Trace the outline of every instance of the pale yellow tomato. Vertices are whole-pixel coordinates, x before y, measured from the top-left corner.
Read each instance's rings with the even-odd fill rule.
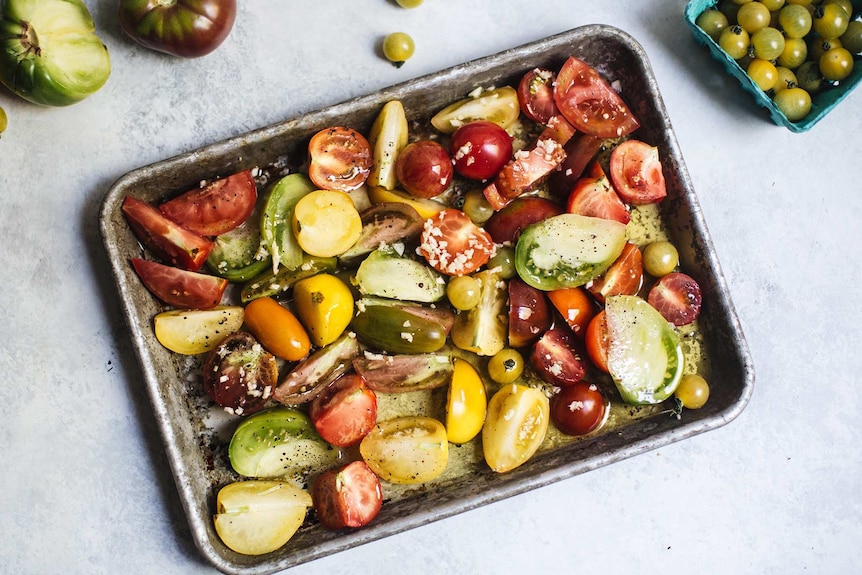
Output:
[[[354,299],[351,291],[344,281],[333,275],[323,273],[298,281],[293,288],[294,300],[297,312],[314,345],[322,347],[335,341],[348,326],[352,318],[354,307]]]
[[[486,462],[496,473],[509,471],[523,464],[533,456],[545,438],[548,429],[550,408],[548,398],[539,390],[519,384],[511,384],[503,387],[492,396],[488,406],[488,411],[482,433],[483,450]]]
[[[445,471],[448,460],[448,441],[444,425],[435,419],[424,416],[405,416],[379,422],[373,429],[360,443],[360,452],[364,460],[381,479],[398,484],[416,484],[433,480]]]
[[[154,319],[155,337],[164,347],[179,354],[190,355],[204,353],[216,347],[229,335],[239,330],[244,322],[244,309],[239,306],[219,306],[208,310],[172,310],[160,313]]]
[[[339,190],[316,190],[302,197],[295,206],[292,222],[294,234],[301,248],[310,255],[320,257],[331,257],[339,255],[352,247],[361,234],[362,224],[358,210],[348,194]]]
[[[443,204],[432,199],[416,198],[400,190],[388,190],[382,187],[369,187],[368,192],[368,197],[372,204],[376,205],[391,202],[403,203],[412,206],[422,218],[426,219],[436,215],[448,207]]]
[[[455,357],[453,374],[448,392],[446,414],[446,429],[449,442],[456,444],[462,444],[471,440],[481,431],[485,418],[487,406],[487,398],[484,384],[477,370],[468,361]]]

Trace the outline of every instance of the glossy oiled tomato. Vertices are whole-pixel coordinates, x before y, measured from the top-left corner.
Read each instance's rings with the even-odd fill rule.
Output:
[[[209,275],[185,270],[138,258],[133,258],[131,262],[140,279],[150,292],[164,302],[175,307],[187,309],[209,309],[218,305],[228,284],[227,280]]]
[[[627,140],[617,146],[611,154],[610,171],[611,180],[619,196],[625,201],[634,205],[640,205],[658,202],[667,196],[665,181],[657,147],[651,146],[638,140]]]
[[[604,139],[588,134],[577,134],[564,147],[566,156],[559,169],[551,174],[548,179],[549,191],[558,198],[567,198],[578,179],[583,175],[586,168],[596,156],[603,144]]]
[[[504,129],[494,122],[486,121],[475,121],[464,125],[457,129],[450,140],[449,150],[454,166],[455,171],[466,178],[478,180],[493,178],[512,157],[512,138]]]
[[[447,395],[446,416],[446,428],[448,441],[454,444],[462,444],[471,440],[481,431],[485,418],[487,406],[487,398],[484,384],[476,369],[467,361],[459,358],[454,358],[454,370]]]
[[[704,406],[709,397],[710,391],[708,383],[702,376],[695,374],[687,374],[682,377],[679,384],[675,390],[674,395],[686,409],[698,409]]]
[[[596,314],[588,325],[585,336],[585,343],[588,355],[593,364],[599,369],[605,373],[609,373],[608,362],[609,339],[605,312],[603,310]]]
[[[316,479],[312,491],[315,512],[322,525],[328,529],[357,528],[368,524],[376,517],[380,510],[383,500],[382,487],[376,474],[362,461],[354,461],[338,469],[327,470]]]
[[[451,183],[453,175],[453,167],[447,150],[438,142],[431,140],[420,140],[407,145],[398,155],[395,166],[396,175],[397,179],[408,193],[420,198],[431,198],[444,192]]]
[[[641,251],[635,244],[627,241],[622,252],[616,260],[606,271],[587,286],[589,291],[598,301],[603,302],[609,296],[622,294],[631,295],[637,294],[643,283],[643,259]]]
[[[555,100],[558,108],[566,119],[581,132],[604,138],[614,138],[629,134],[641,125],[622,99],[596,70],[583,61],[571,56],[565,63],[557,76],[554,93]]]
[[[583,340],[588,325],[596,313],[594,302],[583,287],[576,287],[572,288],[563,288],[547,292],[548,298],[575,334]]]
[[[323,273],[301,280],[294,285],[293,294],[297,312],[314,345],[322,347],[336,341],[352,320],[354,301],[351,290],[342,280],[333,275]]]
[[[518,87],[518,98],[521,110],[527,117],[536,122],[545,124],[558,112],[553,93],[555,74],[550,70],[542,68],[534,68],[523,76]]]
[[[558,387],[567,386],[579,381],[584,377],[588,366],[579,341],[567,328],[554,328],[545,332],[533,347],[530,357],[530,363],[535,373],[544,381]]]
[[[494,252],[494,243],[490,235],[483,229],[475,225],[466,214],[456,209],[446,209],[425,222],[418,251],[432,267],[442,273],[453,276],[470,274],[486,263]]]
[[[648,297],[649,302],[663,317],[676,326],[686,325],[694,321],[699,316],[702,303],[702,296],[700,287],[695,279],[681,272],[673,272],[662,277],[650,290]]]
[[[482,442],[485,461],[493,471],[501,473],[509,471],[523,464],[533,456],[545,438],[549,423],[549,399],[537,389],[517,384],[511,384],[503,387],[494,394],[489,402],[487,416],[482,432]]]
[[[186,355],[193,355],[207,352],[222,342],[228,335],[239,330],[244,322],[244,309],[239,306],[217,306],[209,310],[172,310],[160,313],[154,319],[154,329],[156,337],[161,344],[175,353]]]
[[[208,354],[203,367],[203,382],[206,393],[216,404],[237,415],[246,415],[262,410],[271,398],[278,379],[278,369],[275,357],[263,348],[249,332],[240,331],[231,334]]]
[[[590,174],[580,178],[576,181],[568,198],[566,208],[569,213],[575,213],[581,215],[613,220],[626,224],[630,221],[631,216],[626,206],[612,186],[610,181],[598,163],[594,162],[591,166]]]
[[[334,126],[318,132],[311,138],[308,148],[309,161],[308,176],[318,188],[350,191],[360,187],[369,176],[372,162],[372,152],[370,144],[364,136],[355,130],[341,126]]]
[[[445,471],[448,460],[448,441],[445,426],[435,419],[424,416],[405,416],[379,422],[360,443],[360,452],[364,460],[374,472],[384,480],[399,484],[416,484],[433,480]]]
[[[551,420],[558,429],[567,435],[583,435],[591,432],[598,428],[606,419],[609,412],[609,403],[596,385],[585,381],[581,381],[563,388],[550,399]]]
[[[188,229],[203,236],[216,236],[231,230],[243,223],[253,211],[257,197],[256,185],[250,171],[246,170],[211,182],[200,188],[191,190],[160,205],[159,209],[168,218]]]
[[[526,347],[536,342],[552,325],[552,319],[551,309],[544,292],[528,285],[518,278],[512,278],[508,284],[509,319],[508,324],[508,342],[511,347],[518,348]]]
[[[526,227],[531,224],[559,214],[563,212],[562,207],[555,202],[544,198],[533,196],[523,196],[515,199],[503,208],[493,214],[483,227],[489,233],[496,243],[500,244],[516,241],[521,231]]]
[[[300,247],[310,255],[320,257],[332,257],[342,254],[356,243],[362,232],[362,221],[353,201],[345,192],[337,190],[316,190],[302,197],[295,205],[292,222],[294,236]]]
[[[351,373],[343,376],[330,383],[322,393],[312,400],[308,411],[316,430],[328,443],[339,447],[347,447],[359,443],[375,425],[377,414],[377,399],[375,393],[367,387],[365,380],[360,375]]]
[[[250,302],[245,309],[245,324],[249,330],[268,351],[281,358],[290,361],[296,361],[306,356],[310,350],[310,341],[306,330],[292,312],[271,297],[261,297]]]

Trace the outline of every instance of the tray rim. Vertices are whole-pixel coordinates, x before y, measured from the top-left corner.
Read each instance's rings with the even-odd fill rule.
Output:
[[[249,140],[274,137],[305,116],[324,113],[331,114],[412,86],[438,83],[466,68],[481,66],[495,59],[533,51],[541,51],[556,44],[570,41],[577,36],[593,34],[614,37],[638,56],[649,77],[653,78],[648,58],[639,43],[626,32],[609,25],[589,24],[387,87],[373,93],[356,97],[188,151],[135,169],[120,177],[107,191],[99,209],[99,226],[112,274],[119,292],[123,314],[144,379],[170,466],[196,546],[206,560],[225,573],[259,574],[275,572],[504,499],[721,427],[734,419],[744,410],[753,392],[754,372],[752,358],[722,272],[713,251],[709,250],[707,258],[717,286],[718,303],[734,334],[734,351],[743,368],[741,392],[736,402],[717,414],[662,433],[658,438],[642,439],[615,449],[608,455],[588,459],[530,474],[525,481],[520,473],[510,472],[495,488],[493,493],[437,504],[431,514],[396,518],[379,528],[354,531],[312,549],[304,549],[289,558],[250,566],[236,564],[224,559],[215,549],[206,532],[208,517],[202,517],[191,507],[194,496],[189,487],[189,469],[175,440],[174,428],[168,424],[169,414],[159,392],[158,375],[147,351],[145,327],[135,321],[135,310],[128,286],[121,279],[120,264],[127,259],[111,240],[110,219],[129,183],[153,171],[172,169],[196,162],[202,155],[224,153]],[[697,234],[708,247],[713,245],[695,196],[691,194],[692,222]],[[678,174],[685,190],[693,190],[685,162],[679,161]],[[677,141],[668,121],[668,147],[681,159]],[[657,90],[652,96],[658,109],[666,116],[663,100]]]

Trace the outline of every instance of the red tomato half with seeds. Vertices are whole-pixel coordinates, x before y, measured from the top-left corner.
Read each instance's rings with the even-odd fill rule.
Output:
[[[643,284],[643,260],[641,250],[634,244],[627,241],[620,255],[608,269],[598,278],[589,284],[587,288],[598,301],[604,302],[607,297],[617,295],[636,295]]]
[[[364,378],[357,374],[347,374],[330,383],[321,394],[312,400],[309,409],[309,414],[316,429],[323,439],[336,447],[347,447],[359,443],[375,425],[377,416],[377,399],[375,393],[367,387]]]
[[[373,160],[371,146],[365,137],[355,130],[341,126],[334,126],[320,131],[311,138],[308,147],[309,164],[308,175],[314,184],[322,189],[339,190],[348,192],[360,187],[368,178]]]
[[[558,112],[553,93],[555,74],[550,70],[542,68],[535,68],[524,75],[519,83],[517,91],[521,111],[530,119],[541,124],[545,124]]]
[[[604,173],[597,161],[590,166],[592,174],[577,180],[569,196],[567,204],[567,211],[571,213],[612,220],[627,224],[631,218],[629,211],[612,186],[610,181]],[[592,176],[596,173],[600,175]]]
[[[191,190],[160,205],[159,209],[168,218],[188,229],[203,236],[217,236],[236,228],[246,220],[253,210],[257,199],[256,185],[250,171],[246,170],[211,182],[200,188]]]
[[[619,95],[597,71],[585,62],[571,56],[558,73],[554,91],[554,97],[558,108],[564,117],[581,132],[603,138],[615,138],[626,135],[638,128],[640,124],[626,104]]]
[[[676,326],[686,325],[694,321],[700,314],[702,303],[701,289],[697,281],[686,274],[678,272],[673,272],[662,277],[651,289],[648,295],[648,302],[667,320]]]
[[[328,529],[358,528],[367,525],[378,515],[383,502],[382,488],[379,478],[364,461],[354,461],[338,469],[327,470],[316,479],[312,489],[312,497],[314,509],[321,524]]]
[[[209,239],[194,233],[165,217],[158,209],[143,201],[127,196],[122,205],[122,212],[136,237],[163,262],[191,271],[196,271],[203,265],[214,246],[213,242]]]
[[[228,280],[210,275],[185,270],[151,261],[133,257],[131,261],[135,270],[148,290],[162,301],[177,308],[190,309],[210,309],[218,305],[228,284]]]
[[[667,196],[665,181],[657,147],[651,146],[638,140],[626,140],[618,145],[611,153],[610,166],[610,177],[617,192],[624,201],[634,205],[643,205],[659,202]]]
[[[446,209],[425,221],[421,237],[421,243],[418,250],[433,268],[446,275],[458,276],[472,273],[488,262],[495,250],[494,242],[489,233],[478,226],[462,211],[455,209]]]

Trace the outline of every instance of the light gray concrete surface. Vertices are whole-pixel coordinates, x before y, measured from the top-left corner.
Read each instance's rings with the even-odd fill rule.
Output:
[[[777,126],[695,43],[683,23],[683,0],[626,2],[431,0],[411,12],[385,0],[293,2],[242,1],[234,32],[216,53],[186,62],[151,52],[129,41],[118,28],[115,0],[86,0],[112,56],[113,74],[104,89],[84,102],[65,109],[40,109],[0,89],[0,103],[9,115],[9,127],[0,140],[0,375],[0,435],[5,459],[0,484],[0,573],[212,573],[195,551],[175,491],[123,323],[97,231],[98,207],[110,184],[129,170],[250,130],[424,74],[585,24],[606,23],[627,31],[643,45],[651,61],[754,358],[756,381],[752,400],[740,416],[725,427],[595,471],[293,569],[296,575],[327,573],[858,573],[862,569],[860,376],[862,372],[859,233],[862,210],[860,146],[862,94],[854,94],[809,133],[795,134]],[[414,35],[417,55],[399,70],[382,60],[374,49],[382,36],[398,29]]]

